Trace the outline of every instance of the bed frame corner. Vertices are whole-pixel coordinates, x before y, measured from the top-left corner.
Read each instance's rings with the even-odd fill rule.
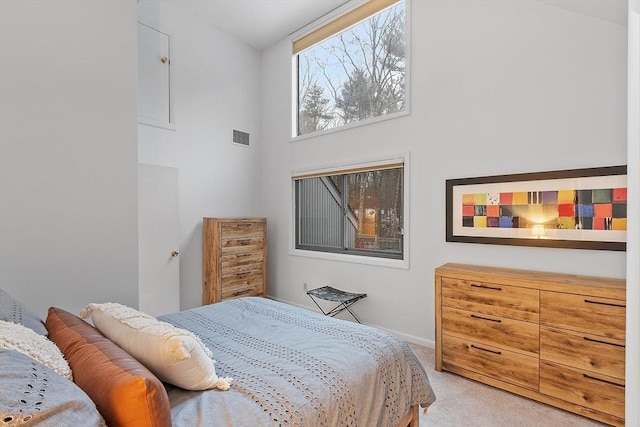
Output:
[[[396,427],[419,427],[419,405],[414,405],[409,408],[407,413],[401,418]]]

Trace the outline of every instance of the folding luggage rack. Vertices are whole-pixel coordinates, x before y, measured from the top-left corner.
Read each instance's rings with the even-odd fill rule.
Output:
[[[333,317],[346,309],[354,318],[358,323],[362,323],[359,320],[349,307],[361,299],[367,297],[367,293],[351,293],[328,286],[322,287],[310,290],[307,293],[323,314],[329,316]],[[325,311],[318,303],[315,298],[317,298],[329,301],[338,302],[339,304],[329,311]]]

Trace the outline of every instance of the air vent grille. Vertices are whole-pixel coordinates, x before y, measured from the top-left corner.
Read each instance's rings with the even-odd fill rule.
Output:
[[[248,133],[236,130],[233,130],[233,142],[241,145],[248,146],[250,145],[250,134]]]

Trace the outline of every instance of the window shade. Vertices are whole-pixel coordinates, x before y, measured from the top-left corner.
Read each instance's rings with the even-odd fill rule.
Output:
[[[369,1],[345,14],[340,16],[308,34],[293,41],[293,54],[295,55],[308,48],[342,31],[351,26],[360,22],[392,5],[397,3],[402,0],[369,0]]]
[[[321,177],[336,175],[358,173],[376,171],[400,168],[404,167],[404,161],[395,161],[390,163],[375,164],[369,165],[364,165],[360,167],[355,167],[340,169],[334,169],[321,171],[303,172],[293,175],[291,179],[297,180]]]

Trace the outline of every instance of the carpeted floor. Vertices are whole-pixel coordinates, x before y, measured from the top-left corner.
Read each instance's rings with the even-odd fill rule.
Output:
[[[427,416],[423,414],[421,409],[420,426],[451,427],[535,427],[539,426],[550,427],[602,427],[604,424],[525,398],[446,372],[435,372],[434,367],[434,349],[409,343],[411,347],[426,369],[437,398],[436,402],[429,408]]]

